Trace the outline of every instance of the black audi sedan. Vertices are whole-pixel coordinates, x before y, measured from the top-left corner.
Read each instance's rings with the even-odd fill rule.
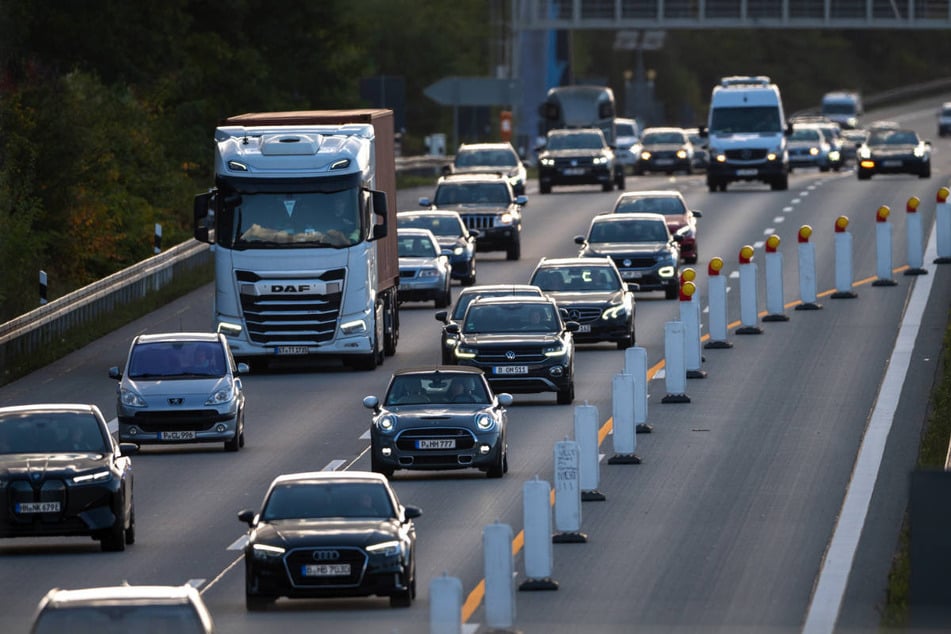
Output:
[[[373,412],[370,426],[372,470],[390,478],[397,469],[432,470],[476,468],[484,472],[491,478],[501,478],[507,470],[506,408],[512,403],[511,394],[495,394],[480,370],[469,367],[436,366],[432,367],[400,369],[393,374],[382,401],[375,396],[366,396],[363,401],[364,406]]]
[[[0,515],[0,538],[51,536],[89,536],[100,542],[103,551],[122,551],[135,541],[135,521],[131,456],[137,449],[136,445],[115,443],[99,407],[85,404],[35,404],[0,408],[0,505],[4,510]]]
[[[633,292],[641,287],[635,282],[624,282],[615,263],[609,257],[578,257],[574,258],[542,258],[534,270],[529,283],[538,287],[557,302],[558,307],[567,313],[568,319],[580,324],[573,335],[576,343],[593,343],[603,341],[614,341],[620,350],[635,345],[635,320],[636,304]]]
[[[476,367],[484,372],[489,383],[495,389],[518,393],[557,392],[557,404],[568,405],[574,400],[574,343],[573,334],[579,327],[577,323],[563,320],[557,305],[550,297],[479,297],[471,303],[461,324],[449,324],[446,331],[459,337],[453,352],[457,364]]]
[[[876,174],[893,174],[898,173],[915,174],[922,178],[931,178],[931,145],[929,141],[922,140],[914,130],[877,128],[871,129],[865,143],[857,149],[857,180],[867,180]]]
[[[273,479],[260,511],[241,510],[237,519],[249,525],[248,540],[245,550],[246,607],[250,612],[265,609],[279,597],[302,598],[388,596],[391,607],[409,607],[416,595],[415,530],[413,519],[422,515],[419,507],[402,505],[384,476],[369,472],[332,471],[285,474]]]

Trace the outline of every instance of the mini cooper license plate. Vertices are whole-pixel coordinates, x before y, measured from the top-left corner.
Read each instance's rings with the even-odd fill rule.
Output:
[[[16,505],[16,514],[22,514],[47,513],[56,512],[60,512],[61,508],[61,504],[58,500],[54,502],[24,503],[20,503]]]
[[[184,430],[182,431],[166,431],[160,432],[160,439],[169,441],[196,440],[196,433],[192,430]]]
[[[511,375],[528,374],[528,366],[497,366],[493,368],[493,374],[500,375]]]
[[[456,443],[455,439],[420,439],[416,441],[416,448],[421,450],[432,449],[453,449],[456,447]]]
[[[302,566],[302,576],[309,577],[347,576],[351,574],[351,568],[350,564],[309,564]]]

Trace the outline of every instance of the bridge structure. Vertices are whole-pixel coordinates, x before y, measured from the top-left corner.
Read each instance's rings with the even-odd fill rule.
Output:
[[[951,29],[951,0],[515,0],[517,7],[513,6],[516,30],[568,30],[591,29],[615,30],[634,29],[886,29]]]

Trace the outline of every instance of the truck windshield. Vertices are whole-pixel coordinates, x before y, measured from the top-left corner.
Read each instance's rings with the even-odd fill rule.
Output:
[[[777,106],[754,106],[752,107],[723,107],[715,108],[712,112],[709,130],[713,134],[750,133],[760,133],[777,134],[782,132],[783,128]]]
[[[252,248],[349,247],[362,241],[364,231],[360,219],[359,206],[355,190],[349,189],[335,192],[257,193],[243,195],[239,206],[234,209],[233,244],[236,248]]]

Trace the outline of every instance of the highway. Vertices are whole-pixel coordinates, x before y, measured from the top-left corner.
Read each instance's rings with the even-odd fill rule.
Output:
[[[763,309],[763,243],[770,232],[781,236],[788,321],[764,323],[762,335],[730,335],[733,349],[704,351],[706,378],[687,381],[688,404],[665,404],[665,379],[651,381],[648,419],[655,431],[636,436],[641,465],[601,465],[599,489],[607,500],[583,503],[583,527],[588,543],[554,545],[555,592],[518,592],[516,628],[524,632],[801,632],[866,428],[878,397],[908,299],[921,278],[896,272],[894,287],[876,287],[875,212],[882,204],[892,207],[894,267],[906,263],[904,203],[918,195],[926,240],[933,222],[935,194],[951,173],[951,142],[937,138],[935,115],[940,97],[873,114],[915,128],[934,143],[932,179],[898,175],[858,182],[851,168],[838,173],[796,169],[786,192],[771,192],[764,184],[733,184],[726,193],[708,194],[703,175],[629,177],[627,189],[680,188],[691,206],[701,210],[697,285],[706,306],[706,266],[712,256],[723,257],[727,275],[736,271],[739,247],[755,245],[760,278],[759,309]],[[402,501],[424,508],[417,522],[419,596],[411,609],[391,609],[384,598],[281,602],[265,613],[246,613],[238,510],[257,507],[270,480],[280,473],[326,469],[368,469],[368,412],[360,403],[365,394],[381,394],[395,368],[439,363],[439,328],[432,303],[403,305],[398,353],[371,373],[353,372],[332,364],[277,368],[243,378],[247,395],[247,446],[235,455],[213,446],[146,448],[134,460],[137,542],[122,553],[101,553],[97,542],[82,538],[1,540],[0,632],[27,632],[36,604],[47,590],[129,582],[198,585],[220,632],[429,632],[429,581],[445,572],[462,580],[467,631],[486,631],[480,584],[483,577],[482,528],[497,520],[522,529],[522,485],[535,476],[552,481],[554,443],[572,434],[573,407],[555,405],[555,394],[517,395],[509,415],[510,471],[501,481],[477,472],[398,472],[393,484]],[[837,632],[874,632],[899,529],[951,299],[951,272],[927,262],[931,287],[898,406],[838,619]],[[93,402],[114,418],[115,383],[107,377],[107,367],[122,364],[131,338],[137,333],[211,328],[211,286],[206,286],[0,390],[0,405],[47,401]],[[575,255],[574,235],[583,234],[592,215],[610,209],[617,195],[592,187],[562,187],[543,197],[532,182],[525,214],[521,261],[507,263],[503,253],[479,254],[478,283],[526,282],[539,257]],[[821,311],[796,311],[792,305],[799,297],[795,234],[803,223],[813,226],[819,291],[835,289],[833,223],[846,214],[853,237],[854,300],[820,296]],[[602,422],[611,417],[611,380],[623,365],[623,353],[608,343],[581,346],[576,361],[576,403],[597,405]],[[649,367],[657,370],[664,357],[664,323],[679,317],[679,305],[659,292],[638,294],[637,345],[647,349]],[[729,322],[739,319],[739,280],[730,278]],[[423,190],[400,192],[399,208],[412,210]],[[607,457],[613,453],[610,436],[600,448]],[[520,555],[515,556],[520,581],[525,577]]]

